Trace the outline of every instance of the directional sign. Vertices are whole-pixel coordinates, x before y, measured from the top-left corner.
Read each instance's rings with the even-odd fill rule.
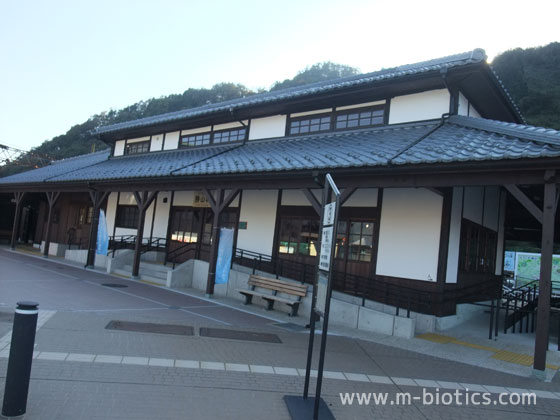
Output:
[[[321,250],[319,264],[319,270],[329,271],[330,269],[331,254],[333,237],[333,226],[332,226],[322,228],[321,245]]]
[[[334,221],[335,214],[336,202],[332,202],[324,206],[324,210],[323,225],[325,226],[329,226],[333,225]]]

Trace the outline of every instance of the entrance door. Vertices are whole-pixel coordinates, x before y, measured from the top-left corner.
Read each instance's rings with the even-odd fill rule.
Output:
[[[170,238],[168,252],[168,260],[180,263],[193,258],[208,261],[212,239],[212,233],[213,213],[210,208],[201,208],[174,206],[171,213]],[[238,213],[237,209],[225,209],[221,215],[220,222],[220,227],[236,228],[237,225]]]

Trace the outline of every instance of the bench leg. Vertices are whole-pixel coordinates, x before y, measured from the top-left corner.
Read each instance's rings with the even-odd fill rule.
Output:
[[[267,305],[266,310],[268,311],[273,310],[274,303],[275,301],[270,299],[266,299],[267,303]]]
[[[245,300],[244,304],[247,305],[251,304],[252,302],[253,295],[248,294],[244,294]]]
[[[297,314],[299,306],[299,302],[294,302],[296,303],[291,304],[291,311],[289,315],[290,317],[294,317],[298,315]]]

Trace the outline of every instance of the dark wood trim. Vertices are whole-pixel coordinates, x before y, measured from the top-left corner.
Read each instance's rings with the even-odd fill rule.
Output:
[[[120,203],[120,191],[118,191],[117,194],[117,200],[115,208],[115,213],[113,227],[113,237],[115,237],[116,233],[116,228],[117,228],[116,224],[118,208]]]
[[[62,192],[56,192],[50,191],[46,193],[49,208],[48,213],[47,225],[46,229],[45,242],[45,246],[43,252],[44,257],[48,257],[49,250],[50,244],[50,239],[51,227],[52,223],[53,209],[61,193]]]
[[[452,211],[453,189],[451,188],[444,191],[442,206],[442,213],[440,235],[440,241],[438,256],[437,277],[436,279],[442,291],[445,284],[447,268],[450,233],[450,224]]]
[[[165,260],[167,260],[167,256],[169,252],[169,247],[171,239],[171,233],[172,225],[171,227],[172,222],[171,217],[174,204],[174,198],[175,192],[176,191],[172,190],[169,202],[169,206],[167,224],[167,230],[166,239],[167,237],[166,246],[166,255]]]
[[[377,262],[378,260],[379,242],[381,219],[383,200],[383,195],[384,191],[383,188],[377,188],[377,204],[376,208],[377,214],[376,222],[374,226],[374,235],[373,239],[374,251],[374,255],[372,255],[371,270],[371,275],[372,277],[376,276]]]
[[[526,194],[521,191],[517,185],[508,184],[504,186],[509,193],[542,225],[543,221],[543,212]]]
[[[150,241],[153,237],[153,233],[155,218],[156,217],[157,205],[159,194],[160,191],[156,191],[156,196],[154,200],[154,207],[152,215],[151,227],[150,232]]]
[[[315,196],[310,188],[304,188],[301,190],[314,210],[318,215],[321,215],[321,205],[319,201]]]
[[[346,187],[341,194],[340,199],[340,206],[342,207],[346,202],[354,193],[359,188],[355,187]]]
[[[133,262],[132,273],[133,278],[137,278],[139,276],[140,256],[141,245],[142,246],[146,212],[149,207],[158,194],[158,191],[134,191],[133,192],[139,212],[137,231]]]
[[[11,250],[15,249],[19,229],[21,213],[22,204],[25,192],[14,191],[14,197],[16,205],[13,226],[10,246]]]
[[[539,296],[537,312],[537,323],[534,354],[534,369],[544,371],[546,366],[546,355],[549,345],[549,325],[550,311],[552,259],[554,243],[554,233],[557,205],[556,201],[557,195],[557,186],[553,183],[546,183],[544,189],[543,218],[542,225],[541,261],[539,285]]]
[[[164,131],[163,133],[162,144],[161,150],[164,151],[166,150],[165,147],[167,132]],[[180,136],[180,131],[179,133],[179,138]]]
[[[279,257],[279,252],[278,254],[279,244],[280,223],[281,217],[282,200],[283,190],[279,188],[277,196],[277,201],[275,219],[275,224],[273,237],[273,241],[271,253],[272,258],[275,263]]]
[[[391,99],[390,97],[386,99],[385,105],[386,109],[384,115],[384,125],[388,125],[389,123],[390,114],[391,106]]]
[[[235,228],[234,233],[233,246],[234,248],[233,250],[234,254],[237,247],[238,235],[240,218],[242,202],[243,195],[243,191],[241,190],[240,190],[238,195],[239,199],[238,198],[237,215],[237,219]]]

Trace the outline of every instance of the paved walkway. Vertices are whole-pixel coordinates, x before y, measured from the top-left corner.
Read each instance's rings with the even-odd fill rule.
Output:
[[[258,418],[285,419],[289,416],[282,398],[287,394],[301,394],[308,337],[306,332],[291,331],[273,319],[245,312],[210,301],[42,259],[0,249],[0,390],[3,394],[11,323],[10,316],[17,300],[36,300],[40,302],[41,320],[37,334],[27,414],[27,419],[155,419]],[[472,366],[380,343],[344,336],[332,336],[328,339],[323,396],[337,418],[415,419],[484,417],[501,419],[556,418],[560,415],[560,382],[543,383],[531,378]],[[105,327],[114,320],[192,326],[193,336],[110,330]],[[447,405],[427,404],[421,397],[449,394],[459,391],[465,395],[488,392],[492,402],[487,406],[459,403]],[[241,332],[275,334],[281,342],[260,342],[215,338],[200,335],[200,328],[218,328]],[[348,392],[387,393],[393,404],[343,404],[340,395]],[[502,392],[531,392],[536,392],[537,404],[529,406],[515,405],[502,406],[494,402]],[[411,399],[409,404],[395,404],[396,393],[408,393]],[[116,283],[129,287],[113,288],[102,285]]]

